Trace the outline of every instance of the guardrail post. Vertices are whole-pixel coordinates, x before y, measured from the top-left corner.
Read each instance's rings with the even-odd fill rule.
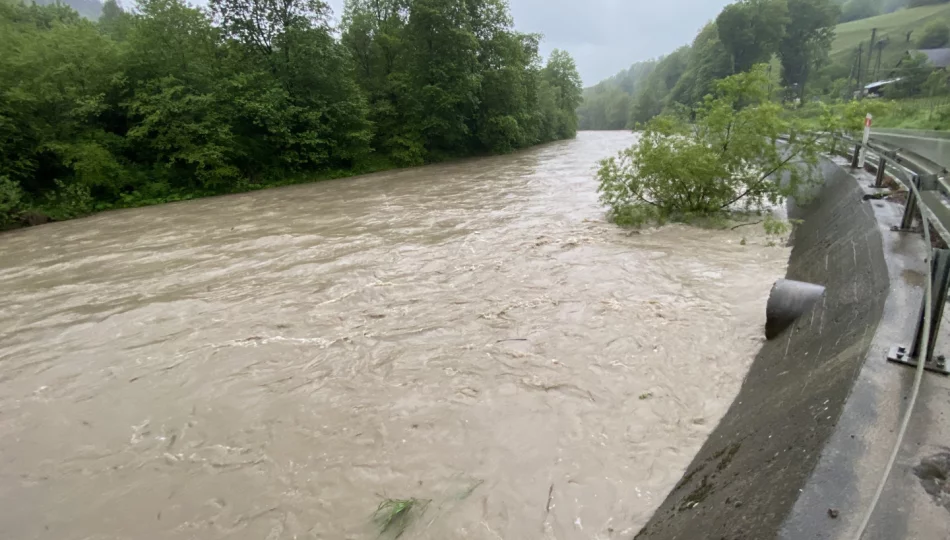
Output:
[[[919,361],[923,361],[925,369],[946,375],[950,375],[943,355],[935,358],[934,351],[950,285],[950,250],[942,249],[933,249],[931,259],[932,294],[931,299],[931,317],[930,321],[925,321],[925,310],[926,294],[921,304],[921,308],[913,343],[909,351],[906,347],[900,346],[892,348],[888,356],[888,360],[895,362],[916,366]],[[924,324],[929,325],[929,333],[926,358],[920,358],[923,346]]]
[[[904,213],[899,230],[904,231],[909,231],[913,229],[913,225],[916,215],[918,202],[913,190],[909,191]],[[920,189],[920,175],[914,174],[911,180],[916,188]]]
[[[934,191],[939,189],[938,182],[938,178],[937,174],[920,174],[919,177],[919,184],[917,184],[919,191]]]
[[[885,155],[881,155],[878,165],[875,178],[874,187],[879,188],[883,187],[884,180],[885,176],[886,168],[887,157]]]
[[[857,143],[855,146],[854,151],[852,158],[851,165],[852,168],[858,168],[860,158],[861,148],[861,144]]]

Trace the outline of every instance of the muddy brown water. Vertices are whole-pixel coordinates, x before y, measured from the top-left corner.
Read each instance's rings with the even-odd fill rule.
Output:
[[[512,155],[101,215],[0,235],[0,532],[9,539],[242,538],[374,539],[380,536],[370,517],[383,498],[431,500],[407,527],[402,539],[629,538],[660,503],[730,403],[761,341],[765,302],[772,282],[783,275],[789,251],[768,245],[755,226],[720,232],[673,225],[635,235],[604,222],[593,178],[596,161],[634,142],[628,133],[580,133],[579,138]]]

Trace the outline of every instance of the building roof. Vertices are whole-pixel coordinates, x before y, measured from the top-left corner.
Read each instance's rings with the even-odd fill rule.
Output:
[[[920,53],[925,55],[932,66],[939,68],[943,68],[950,67],[950,48],[940,48],[938,49],[925,49],[910,51],[912,53]]]
[[[897,82],[901,80],[901,78],[897,78],[893,79],[885,80],[873,82],[865,86],[865,90],[870,90],[888,85]]]

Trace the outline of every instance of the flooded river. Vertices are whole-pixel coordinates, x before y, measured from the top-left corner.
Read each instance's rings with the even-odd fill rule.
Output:
[[[761,340],[766,296],[773,281],[784,274],[788,250],[767,245],[757,226],[717,232],[673,225],[635,235],[604,222],[593,177],[596,161],[632,143],[632,134],[582,132],[577,140],[551,144],[519,154],[100,215],[0,235],[0,530],[4,539],[375,539],[381,535],[372,514],[384,499],[418,499],[402,539],[629,539],[664,498],[735,395]]]

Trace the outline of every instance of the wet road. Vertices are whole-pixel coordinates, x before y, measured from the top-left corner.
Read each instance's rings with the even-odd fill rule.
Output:
[[[767,290],[784,273],[788,250],[767,245],[754,226],[720,232],[673,225],[635,235],[604,222],[593,177],[597,161],[634,142],[628,133],[581,133],[577,140],[552,144],[518,154],[100,215],[0,235],[0,530],[8,539],[229,538],[375,539],[380,533],[370,516],[384,498],[430,500],[423,514],[414,515],[402,539],[628,538],[648,519],[729,405],[760,343]]]

